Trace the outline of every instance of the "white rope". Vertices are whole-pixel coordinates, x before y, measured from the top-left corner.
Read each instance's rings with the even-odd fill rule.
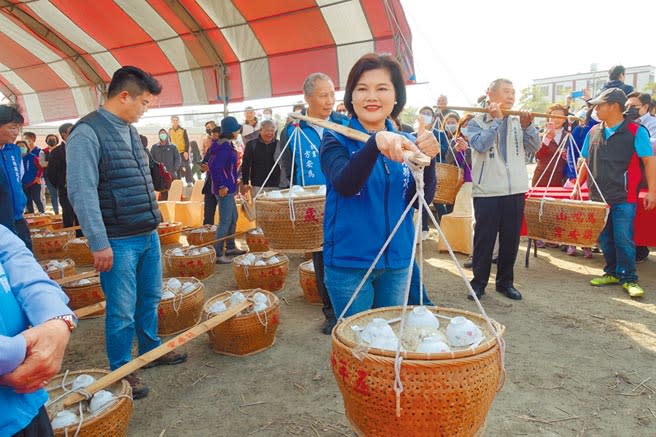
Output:
[[[281,160],[285,152],[288,148],[289,144],[293,137],[293,135],[290,135],[275,162],[255,196],[253,200],[255,202],[256,199],[261,193],[274,172],[277,166]],[[292,163],[293,166],[293,160]]]

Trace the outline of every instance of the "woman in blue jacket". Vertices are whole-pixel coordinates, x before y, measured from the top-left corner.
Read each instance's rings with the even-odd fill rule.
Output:
[[[406,137],[397,132],[388,118],[398,116],[406,101],[405,86],[400,64],[388,55],[368,54],[359,59],[349,73],[345,90],[344,103],[352,116],[349,127],[372,135],[366,143],[359,142],[330,131],[324,133],[320,153],[321,167],[327,181],[326,209],[324,223],[324,243],[325,281],[336,315],[341,313],[415,193],[415,184],[409,168],[403,162],[403,150],[421,151],[432,158],[438,153],[439,144],[431,132],[419,132],[415,145],[414,137]],[[411,212],[405,218],[346,315],[350,315],[373,308],[402,304],[411,261],[412,246],[414,239],[414,226]],[[435,170],[433,164],[423,170],[426,201],[432,200],[435,187]]]

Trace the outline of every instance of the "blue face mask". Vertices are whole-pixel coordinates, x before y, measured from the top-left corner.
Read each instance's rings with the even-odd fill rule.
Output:
[[[27,154],[28,150],[26,146],[20,146],[21,156],[25,156]]]
[[[422,116],[423,116],[425,124],[430,126],[431,125],[432,125],[433,118],[432,116],[427,114],[423,114]]]

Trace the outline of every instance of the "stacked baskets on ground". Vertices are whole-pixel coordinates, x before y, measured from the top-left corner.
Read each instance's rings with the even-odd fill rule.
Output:
[[[39,263],[51,279],[55,280],[64,278],[71,275],[75,274],[76,266],[75,261],[69,258],[59,259],[54,260],[40,261]]]
[[[98,277],[94,277],[87,279],[83,279],[76,281],[62,284],[62,288],[69,298],[69,307],[74,310],[101,302],[105,299],[104,293]],[[103,309],[93,314],[93,316],[104,314],[105,309]]]
[[[178,244],[181,232],[183,226],[181,222],[163,222],[159,224],[157,229],[160,240],[160,245],[167,245]]]
[[[89,402],[83,401],[68,410],[77,415],[81,404],[83,411],[83,419],[81,425],[77,422],[69,426],[54,429],[54,436],[59,437],[68,436],[91,437],[118,437],[127,435],[128,424],[132,411],[132,393],[129,383],[125,380],[121,380],[104,389],[115,395],[116,399],[105,408],[94,414],[89,411]],[[110,372],[99,369],[87,369],[78,371],[73,371],[55,376],[46,387],[50,399],[57,399],[65,393],[62,384],[69,391],[76,377],[84,374],[99,379]],[[51,421],[56,414],[63,410],[63,397],[57,401],[47,405],[47,410]]]
[[[525,202],[525,216],[527,228],[527,233],[530,238],[549,242],[566,244],[587,247],[595,246],[599,236],[605,225],[608,213],[608,207],[605,203],[588,201],[540,198],[527,198]]]
[[[268,240],[260,228],[257,228],[247,233],[246,240],[248,247],[250,252],[265,252],[270,249]]]
[[[317,287],[317,281],[313,263],[314,261],[310,260],[299,264],[299,280],[306,302],[313,304],[321,304],[322,300]]]
[[[207,247],[197,248],[190,247],[188,248],[178,248],[166,250],[164,255],[165,267],[167,276],[174,277],[194,277],[200,279],[205,279],[209,277],[213,274],[215,269],[216,253],[213,247]]]
[[[226,355],[239,356],[251,355],[269,348],[274,344],[276,331],[279,323],[280,313],[280,302],[276,295],[265,290],[256,289],[252,290],[240,290],[248,298],[252,297],[257,291],[266,295],[268,302],[267,308],[263,311],[257,312],[253,311],[252,307],[222,323],[208,332],[211,346],[215,352]],[[203,307],[203,320],[208,319],[216,314],[208,310],[215,302],[222,301],[229,307],[230,297],[234,292],[228,291],[210,298]]]
[[[158,335],[173,335],[184,331],[196,325],[201,318],[203,306],[205,299],[204,292],[205,288],[202,282],[193,277],[165,278],[163,284],[163,293],[169,292],[175,296],[161,299],[158,309]]]
[[[62,258],[66,256],[64,249],[64,245],[70,240],[74,238],[74,231],[47,231],[43,233],[33,233],[31,236],[32,240],[33,252],[37,260],[53,259]]]
[[[64,251],[67,257],[71,258],[75,261],[77,265],[93,265],[94,263],[93,255],[89,247],[87,237],[80,237],[69,240],[64,246]]]
[[[187,243],[190,245],[201,245],[207,243],[216,239],[216,225],[204,225],[204,226],[192,229],[186,233]]]
[[[400,369],[400,377],[403,384],[403,391],[400,395],[400,417],[396,413],[396,395],[394,390],[395,372],[395,351],[370,348],[365,350],[357,340],[353,325],[365,326],[373,318],[380,317],[390,320],[400,315],[403,307],[390,307],[362,312],[350,317],[338,324],[332,335],[332,369],[343,398],[347,418],[358,435],[388,435],[421,436],[429,435],[460,436],[481,435],[488,411],[503,379],[500,346],[482,316],[465,311],[432,307],[433,312],[448,316],[465,316],[476,323],[484,332],[484,340],[477,345],[446,353],[429,353],[402,352],[403,359]],[[503,333],[504,327],[492,321],[499,334]]]
[[[464,173],[462,169],[457,166],[440,162],[436,162],[436,173],[437,183],[433,203],[453,205],[455,201],[457,194],[464,182]]]
[[[304,187],[305,192],[311,194],[300,197],[289,197],[278,198],[258,197],[255,202],[257,224],[268,238],[269,244],[272,249],[288,252],[302,252],[320,250],[323,240],[323,225],[325,206],[325,186],[320,186]],[[289,190],[281,190],[282,193],[289,195]],[[268,197],[272,193],[267,193]]]
[[[268,291],[280,291],[284,286],[289,266],[289,260],[285,255],[279,254],[273,256],[265,260],[262,259],[263,253],[249,253],[234,258],[232,263],[233,271],[237,284],[240,289],[244,289],[261,288]]]

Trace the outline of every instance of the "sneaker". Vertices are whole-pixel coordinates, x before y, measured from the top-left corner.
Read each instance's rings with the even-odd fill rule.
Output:
[[[471,256],[469,256],[464,262],[463,266],[466,268],[472,268],[473,264],[473,257]]]
[[[336,320],[331,318],[326,320],[324,325],[322,328],[322,333],[326,335],[331,335],[333,329],[336,324]]]
[[[546,246],[544,242],[545,241],[539,240],[535,240],[535,246],[538,248],[545,248]]]
[[[621,285],[629,295],[631,297],[642,297],[644,294],[644,289],[637,283],[625,283]]]
[[[181,353],[174,351],[170,351],[159,358],[143,366],[143,368],[150,368],[162,365],[174,365],[182,363],[187,360],[187,353]]]
[[[235,248],[233,249],[228,249],[226,250],[225,255],[230,256],[237,256],[242,255],[247,253],[247,251],[242,250]]]
[[[591,259],[593,255],[592,254],[592,250],[589,248],[582,248],[583,252],[583,254],[584,258]]]
[[[217,257],[215,263],[218,264],[231,264],[233,259],[227,256],[223,255],[224,256]]]
[[[577,256],[576,246],[568,246],[567,251],[567,255],[572,256]]]
[[[602,286],[606,285],[619,284],[619,279],[614,276],[606,274],[604,276],[592,279],[590,282],[591,285],[596,286]]]
[[[139,399],[143,398],[147,396],[149,392],[149,388],[138,375],[137,372],[133,372],[128,374],[125,378],[131,386],[132,392],[132,396],[133,400]]]

